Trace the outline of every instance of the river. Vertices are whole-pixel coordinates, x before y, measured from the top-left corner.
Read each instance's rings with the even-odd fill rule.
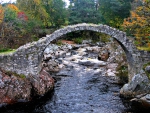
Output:
[[[48,93],[44,96],[38,97],[29,102],[25,102],[27,103],[22,102],[12,105],[6,106],[2,106],[4,107],[0,108],[0,113],[133,113],[132,109],[131,109],[129,104],[124,102],[119,96],[119,91],[122,86],[119,85],[115,76],[104,76],[105,70],[104,66],[100,68],[100,72],[98,68],[94,68],[90,66],[82,65],[78,63],[73,61],[71,62],[66,60],[65,63],[67,64],[59,73],[55,73],[54,78],[56,81],[54,91],[50,93]]]

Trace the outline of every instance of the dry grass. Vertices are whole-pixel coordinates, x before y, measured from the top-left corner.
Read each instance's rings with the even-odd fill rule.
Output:
[[[150,47],[137,47],[139,50],[150,51]]]

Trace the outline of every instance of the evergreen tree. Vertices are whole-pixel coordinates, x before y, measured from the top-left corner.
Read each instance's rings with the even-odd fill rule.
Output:
[[[52,26],[59,27],[62,25],[64,25],[67,19],[67,11],[65,7],[65,2],[64,2],[61,0],[53,0],[50,5],[51,6],[45,7],[47,10],[47,11],[50,15],[50,21]]]
[[[134,0],[98,0],[99,5],[100,3],[99,10],[101,14],[102,14],[104,19],[104,23],[114,27],[120,27],[120,26],[123,22],[124,18],[129,17],[130,13],[131,6],[131,2]]]
[[[96,0],[70,0],[69,12],[70,12],[69,20],[69,24],[74,24],[86,22],[84,23],[96,23],[96,24],[100,22],[101,20],[101,14],[99,12],[97,7],[98,5]]]

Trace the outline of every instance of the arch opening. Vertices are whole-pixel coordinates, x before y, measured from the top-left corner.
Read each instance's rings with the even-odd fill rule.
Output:
[[[120,45],[121,47],[124,51],[126,55],[128,60],[128,57],[130,57],[130,54],[126,47],[119,41],[116,38],[112,37],[111,38],[110,37],[107,39],[108,42],[111,42],[112,40],[111,39],[114,39],[114,41],[116,41],[118,45]],[[56,40],[52,41],[50,44],[47,45],[45,49],[46,50],[46,48],[48,48],[48,45],[50,45],[50,44],[55,44],[56,43],[56,44],[59,44],[59,43],[57,43],[60,39],[67,39],[68,40],[68,38],[66,37],[66,35],[68,36],[69,35],[69,37],[72,32],[71,33],[64,34],[61,36],[60,37],[56,38]],[[92,32],[93,33],[103,34],[104,36],[110,36],[107,34],[104,35],[104,33],[100,33],[96,31],[92,31],[92,30],[83,30],[81,31],[79,30],[77,31],[78,33],[82,32],[82,33],[84,32],[85,34],[86,32],[89,33],[89,32]],[[125,66],[122,66],[122,67],[127,68]],[[74,40],[71,40],[71,41],[74,41]],[[55,68],[56,66],[54,66]],[[74,35],[74,32],[73,32]],[[97,34],[96,35],[97,36]],[[101,39],[100,40],[101,41]],[[54,48],[56,48],[54,47]],[[44,55],[44,53],[43,54]],[[76,34],[76,33],[75,33]],[[65,36],[64,35],[65,35]],[[54,45],[53,45],[54,46]],[[56,50],[57,51],[57,50]],[[51,56],[52,57],[52,56]],[[126,81],[127,82],[127,81]]]

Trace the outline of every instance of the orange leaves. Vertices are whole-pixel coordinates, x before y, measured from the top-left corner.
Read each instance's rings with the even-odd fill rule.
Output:
[[[0,24],[3,20],[4,16],[4,10],[2,6],[0,4]]]
[[[137,26],[144,26],[146,24],[146,20],[145,17],[141,16],[139,16],[136,12],[132,11],[131,12],[131,16],[125,19],[123,25],[123,27],[131,27],[136,25]]]
[[[150,37],[150,28],[149,24],[150,20],[150,2],[149,0],[147,1],[148,0],[143,0],[143,5],[138,7],[134,10],[130,12],[130,17],[129,17],[126,19],[124,21],[123,25],[122,25],[125,30],[126,30],[128,34],[135,36],[137,41],[142,45],[140,46],[150,46],[150,38],[147,37]]]

